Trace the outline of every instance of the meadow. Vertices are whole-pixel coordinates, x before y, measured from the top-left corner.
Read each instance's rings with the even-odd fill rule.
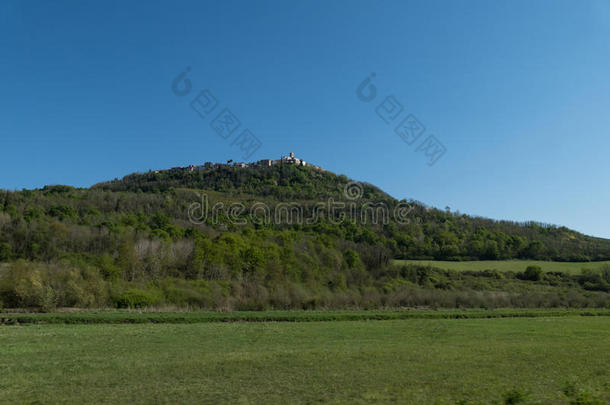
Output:
[[[437,268],[461,271],[478,271],[489,270],[521,272],[525,270],[528,266],[539,266],[544,272],[563,272],[569,274],[579,274],[584,269],[599,269],[605,266],[610,266],[610,261],[588,262],[562,262],[534,260],[491,260],[469,261],[450,261],[428,260],[393,260],[397,264],[414,264],[437,267]]]
[[[610,398],[610,319],[606,316],[546,316],[538,311],[538,317],[462,319],[449,318],[335,321],[322,322],[306,317],[309,322],[229,322],[114,324],[32,324],[21,326],[0,326],[0,403],[363,403],[461,404],[516,403],[606,403]]]

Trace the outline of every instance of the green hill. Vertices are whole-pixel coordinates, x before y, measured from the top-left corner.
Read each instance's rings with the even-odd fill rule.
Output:
[[[222,165],[214,168],[178,169],[133,174],[86,189],[50,185],[39,190],[0,191],[0,263],[0,299],[4,306],[38,307],[69,306],[133,306],[166,304],[245,309],[332,306],[330,307],[439,304],[456,307],[456,297],[475,291],[473,280],[481,275],[460,276],[414,264],[398,268],[391,259],[448,260],[495,260],[518,259],[568,261],[610,261],[610,241],[584,235],[566,228],[536,223],[519,223],[479,218],[435,209],[413,200],[398,201],[373,185],[354,182],[344,176],[313,168],[290,165],[245,168]],[[598,278],[562,277],[536,289],[543,289],[580,287],[587,303],[607,301],[607,281],[601,272]],[[533,294],[531,286],[515,275],[513,280],[485,284],[484,291],[498,290],[510,285],[516,295]],[[413,294],[422,292],[431,296],[413,299]]]
[[[248,204],[247,209],[255,202],[262,202],[273,206],[280,202],[297,202],[305,211],[304,217],[312,217],[311,208],[321,202],[327,202],[329,198],[356,204],[356,224],[366,229],[373,229],[375,234],[370,242],[381,243],[390,250],[393,257],[407,259],[463,260],[529,259],[566,261],[589,261],[610,260],[610,240],[586,236],[566,228],[533,222],[521,223],[494,220],[451,213],[428,207],[414,200],[402,202],[408,206],[407,223],[397,223],[392,214],[399,202],[373,185],[360,183],[362,195],[355,201],[346,198],[345,189],[350,187],[350,180],[344,176],[309,168],[290,165],[276,165],[269,167],[250,168],[224,167],[205,170],[172,170],[129,175],[122,179],[95,185],[92,190],[152,193],[174,195],[178,189],[191,189],[217,192],[216,196],[221,199]],[[361,219],[362,209],[367,204],[386,204],[389,222],[383,226],[366,226]],[[334,231],[345,239],[358,242],[353,230],[347,231],[350,225],[342,224]],[[180,217],[181,212],[167,213],[174,218]]]

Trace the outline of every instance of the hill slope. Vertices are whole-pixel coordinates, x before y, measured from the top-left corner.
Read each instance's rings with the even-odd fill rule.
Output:
[[[355,187],[361,187],[359,199],[350,201],[344,193],[352,185],[347,177],[304,167],[279,165],[274,167],[246,168],[226,167],[197,171],[165,171],[129,175],[122,179],[95,185],[92,190],[138,192],[171,193],[180,188],[219,192],[226,200],[246,202],[253,200],[273,204],[280,202],[297,201],[304,209],[332,198],[338,201],[354,202],[357,210],[368,204],[385,204],[388,209],[388,224],[384,227],[373,227],[378,238],[374,242],[381,242],[389,248],[395,258],[414,258],[443,260],[484,259],[507,259],[514,258],[568,261],[610,260],[610,240],[586,236],[566,228],[531,222],[521,223],[458,215],[427,207],[416,201],[409,201],[406,221],[395,221],[391,214],[399,202],[372,185],[359,183]],[[358,225],[364,225],[360,215],[355,215]],[[353,239],[347,234],[342,234],[348,239]]]
[[[172,170],[134,174],[83,190],[61,185],[17,192],[0,191],[0,262],[7,263],[0,270],[0,298],[5,306],[112,305],[127,306],[166,303],[202,306],[256,307],[287,307],[327,303],[332,306],[361,305],[370,288],[370,302],[380,305],[389,294],[411,288],[468,289],[473,287],[457,275],[410,267],[400,270],[391,265],[391,259],[481,260],[528,259],[570,261],[610,260],[610,240],[586,236],[566,228],[532,223],[521,224],[459,215],[430,208],[415,201],[397,201],[372,185],[351,182],[347,177],[306,167],[280,165],[254,168],[222,167],[200,170]],[[585,280],[566,278],[557,282],[565,287],[590,281],[589,291],[606,289],[603,279]],[[493,289],[514,283],[504,280]]]

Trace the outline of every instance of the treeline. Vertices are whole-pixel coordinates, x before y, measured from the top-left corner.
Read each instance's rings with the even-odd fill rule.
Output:
[[[256,195],[260,197],[271,197],[281,200],[307,200],[343,196],[344,186],[350,181],[346,176],[318,170],[312,168],[289,165],[275,165],[268,167],[249,168],[231,167],[222,167],[210,169],[189,171],[185,170],[173,170],[153,171],[131,174],[120,180],[115,180],[94,185],[92,189],[112,191],[151,192],[165,192],[179,188],[197,189],[227,193],[246,193]],[[368,184],[363,184],[363,198],[378,200],[385,199],[389,197],[378,188]]]
[[[387,235],[391,240],[392,250],[397,258],[408,259],[460,260],[490,260],[527,259],[577,262],[610,260],[610,240],[587,236],[564,227],[544,226],[534,222],[523,224],[453,214],[416,205],[413,211],[416,222],[405,226],[389,227]]]
[[[364,274],[356,278],[349,276],[349,268],[316,281],[298,282],[287,275],[279,278],[229,277],[225,280],[213,279],[187,279],[165,275],[129,281],[112,273],[103,273],[93,266],[78,265],[67,262],[48,264],[18,261],[3,267],[0,276],[0,303],[7,308],[24,308],[51,311],[59,307],[101,308],[106,307],[129,308],[156,307],[169,307],[199,309],[236,310],[355,308],[366,309],[400,307],[459,308],[606,308],[610,306],[610,269],[589,270],[580,275],[571,275],[559,272],[542,273],[538,268],[515,273],[500,273],[495,271],[459,272],[415,265],[389,266],[374,275]]]

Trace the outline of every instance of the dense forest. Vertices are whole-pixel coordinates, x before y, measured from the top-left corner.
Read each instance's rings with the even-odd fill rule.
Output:
[[[396,267],[391,259],[489,260],[514,258],[565,261],[610,260],[610,241],[584,235],[561,226],[490,220],[432,208],[413,200],[398,201],[370,184],[352,183],[347,177],[306,167],[278,165],[258,168],[219,167],[202,170],[171,170],[134,174],[85,189],[55,185],[36,190],[0,191],[0,306],[16,307],[173,305],[222,308],[386,306],[409,305],[476,306],[480,304],[517,306],[538,305],[608,305],[609,272],[576,276],[546,274],[534,279],[522,274],[470,275],[414,266]],[[192,219],[194,205],[216,214]],[[298,212],[298,219],[273,215]],[[342,210],[329,210],[329,201]]]

